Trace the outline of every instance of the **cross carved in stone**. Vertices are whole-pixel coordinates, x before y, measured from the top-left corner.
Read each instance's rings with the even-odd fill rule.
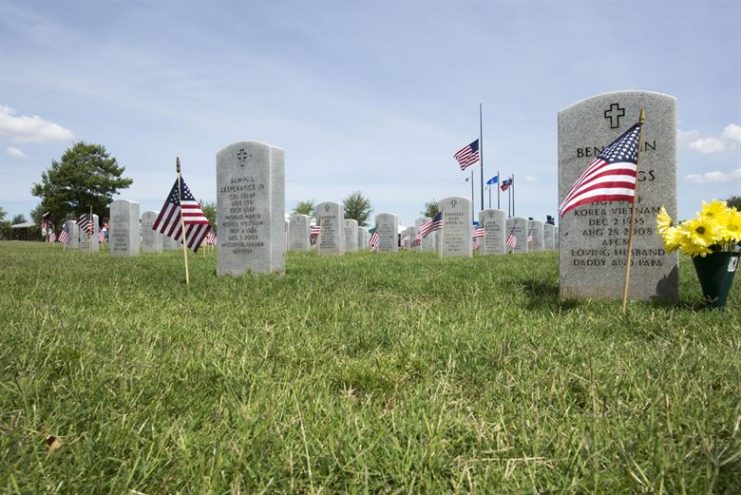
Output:
[[[625,116],[625,108],[620,107],[618,103],[611,103],[609,109],[604,111],[604,119],[610,119],[610,128],[619,128],[620,122],[619,124],[620,117]]]
[[[237,154],[237,158],[240,166],[244,167],[246,163],[247,158],[251,158],[252,156],[253,155],[247,153],[244,149],[240,149],[238,153]]]

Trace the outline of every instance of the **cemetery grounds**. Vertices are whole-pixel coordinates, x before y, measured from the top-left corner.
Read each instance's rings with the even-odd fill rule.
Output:
[[[213,250],[190,256],[191,287],[183,284],[182,251],[115,259],[106,253],[64,252],[58,244],[0,242],[0,491],[10,493],[590,493],[741,493],[741,292],[737,279],[725,311],[701,310],[699,285],[689,258],[681,259],[680,302],[674,305],[632,302],[627,317],[621,314],[619,301],[559,302],[557,252],[441,260],[431,253],[402,252],[397,255],[349,254],[342,257],[318,257],[313,253],[288,253],[285,275],[217,279]]]

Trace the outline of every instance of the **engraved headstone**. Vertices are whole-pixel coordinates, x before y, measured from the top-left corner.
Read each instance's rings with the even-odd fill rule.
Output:
[[[440,209],[443,213],[442,241],[441,250],[441,257],[469,257],[473,256],[472,245],[472,210],[471,201],[465,198],[459,197],[451,197],[440,200],[439,205]]]
[[[532,236],[532,240],[529,247],[529,251],[544,251],[544,240],[543,221],[533,220],[528,222],[529,236]]]
[[[358,250],[360,251],[367,250],[368,246],[369,235],[367,230],[363,227],[358,227]]]
[[[347,252],[358,252],[358,224],[357,220],[351,219],[344,219],[344,228],[345,250]]]
[[[555,249],[555,230],[554,225],[546,223],[543,227],[544,239],[544,249],[551,251]]]
[[[344,210],[341,204],[333,202],[325,202],[316,206],[315,213],[317,218],[317,222],[320,226],[321,230],[317,243],[318,247],[318,253],[321,255],[343,255],[345,251],[344,228]]]
[[[92,252],[99,252],[99,236],[100,230],[99,223],[99,219],[98,215],[94,214],[93,219],[94,231],[91,237],[85,230],[83,230],[78,227],[79,235],[79,249],[85,251],[89,251],[92,242]]]
[[[433,238],[428,234],[425,238],[421,239],[420,243],[416,248],[417,250],[425,252],[434,251]],[[425,217],[420,217],[415,220],[415,236],[419,233],[421,225],[430,220],[429,218]]]
[[[110,254],[114,256],[133,256],[139,254],[140,246],[140,238],[139,203],[120,199],[112,202],[110,206],[109,239],[109,246]]]
[[[559,159],[559,204],[563,199],[577,178],[603,149],[638,121],[641,107],[645,110],[646,120],[643,128],[637,179],[636,214],[633,243],[633,255],[629,294],[634,299],[676,301],[678,294],[678,254],[667,254],[663,248],[661,237],[656,233],[656,216],[661,206],[665,206],[670,215],[676,218],[676,101],[674,97],[653,92],[625,91],[594,96],[562,110],[558,115]],[[595,298],[622,299],[631,203],[615,201],[580,206],[561,217],[558,238],[560,273],[560,295],[562,299],[581,298]]]
[[[506,220],[505,243],[510,234],[514,234],[515,238],[515,244],[514,248],[507,246],[507,252],[522,253],[527,253],[528,251],[527,233],[528,227],[528,219],[521,217],[511,217]]]
[[[182,244],[178,241],[167,236],[162,235],[163,248],[165,251],[172,250],[182,249]]]
[[[311,249],[309,235],[310,237],[310,217],[302,214],[294,214],[289,218],[288,233],[288,249],[294,251],[307,251]]]
[[[285,265],[285,228],[284,223],[285,197],[284,150],[267,144],[251,141],[233,143],[220,151],[216,155],[217,189],[217,224],[219,229],[217,239],[217,275],[241,276],[247,272],[258,273],[283,272]]]
[[[480,244],[479,253],[487,255],[500,255],[505,253],[505,212],[497,209],[486,209],[479,212],[479,224],[485,231],[485,237]]]
[[[379,253],[393,253],[398,252],[398,218],[396,215],[388,213],[383,213],[376,215],[376,231],[379,235],[379,243],[377,251]]]
[[[69,220],[65,222],[70,238],[69,242],[67,246],[72,249],[79,249],[80,241],[80,235],[79,228],[75,220]]]
[[[142,213],[141,218],[141,231],[142,235],[141,246],[142,253],[163,252],[163,235],[156,231],[152,228],[158,214],[156,211],[147,211]]]
[[[415,236],[415,228],[413,226],[405,228],[402,234],[402,247],[409,249],[413,249],[413,247]]]

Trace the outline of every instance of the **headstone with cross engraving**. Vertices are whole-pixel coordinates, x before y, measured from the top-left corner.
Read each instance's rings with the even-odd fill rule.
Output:
[[[285,266],[285,221],[284,217],[285,203],[284,149],[258,142],[248,141],[231,144],[218,152],[216,157],[217,187],[217,223],[218,227],[217,254],[217,275],[239,276],[247,272],[258,273],[282,273]]]
[[[485,236],[480,242],[479,253],[485,255],[500,255],[505,253],[505,212],[497,209],[486,209],[479,212],[479,224],[485,231]]]
[[[676,218],[676,101],[674,97],[653,92],[625,91],[598,95],[575,104],[558,113],[559,161],[559,204],[587,166],[611,143],[638,121],[641,108],[645,109],[646,121],[642,130],[636,192],[636,221],[634,231],[632,264],[629,294],[633,299],[676,301],[678,294],[678,256],[664,251],[660,236],[656,232],[656,216],[661,206],[665,206],[670,214]],[[593,298],[622,299],[631,209],[631,203],[619,201],[605,201],[580,206],[560,218],[558,240],[560,272],[560,294],[562,299]]]
[[[344,219],[344,229],[345,251],[348,252],[358,252],[358,224],[357,220],[351,219]]]
[[[544,249],[550,251],[555,250],[555,240],[554,236],[555,230],[554,225],[548,223],[544,223],[543,227]]]
[[[398,252],[398,218],[396,215],[388,213],[382,213],[377,215],[376,216],[376,231],[379,236],[379,244],[376,253],[394,253]]]
[[[544,251],[544,239],[543,222],[536,220],[530,220],[528,223],[528,238],[532,240],[530,240],[529,251]]]
[[[443,214],[443,225],[441,231],[441,257],[473,257],[472,244],[472,208],[470,200],[462,197],[449,197],[442,199],[439,203],[439,207]]]
[[[319,255],[344,255],[345,251],[344,226],[344,209],[339,203],[333,202],[325,202],[316,206],[315,211],[317,222],[320,226],[321,230],[317,242],[317,251]]]
[[[112,202],[110,206],[109,239],[109,246],[110,254],[114,256],[134,256],[139,254],[141,236],[139,214],[139,203],[120,199]]]
[[[508,253],[528,253],[528,243],[527,239],[528,229],[528,219],[521,217],[509,217],[506,221],[505,245]]]
[[[156,253],[164,251],[163,240],[164,236],[160,233],[152,228],[155,221],[159,213],[155,211],[147,211],[142,213],[141,218],[141,249],[142,253]]]
[[[310,241],[309,237],[310,233],[310,217],[302,214],[294,214],[290,216],[288,226],[288,249],[292,251],[307,251],[311,249]]]

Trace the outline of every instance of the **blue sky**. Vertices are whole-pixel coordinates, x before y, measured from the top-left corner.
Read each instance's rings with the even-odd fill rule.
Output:
[[[143,210],[159,209],[173,181],[175,156],[181,157],[186,180],[196,197],[215,202],[215,154],[235,141],[258,140],[286,149],[286,206],[289,211],[298,200],[338,201],[359,189],[373,201],[374,213],[398,213],[401,224],[411,224],[427,201],[453,195],[470,196],[470,188],[451,155],[479,135],[479,102],[484,104],[485,174],[517,175],[517,214],[543,219],[557,210],[557,111],[590,96],[616,90],[642,89],[674,95],[678,100],[678,193],[680,217],[692,216],[702,201],[741,193],[741,1],[554,2],[43,2],[3,0],[0,4],[0,205],[11,215],[28,212],[39,202],[29,191],[44,170],[78,140],[105,145],[135,183],[119,197],[139,201]]]

